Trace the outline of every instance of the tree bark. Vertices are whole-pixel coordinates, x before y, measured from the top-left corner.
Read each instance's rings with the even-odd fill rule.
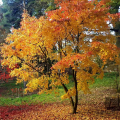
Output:
[[[75,86],[76,93],[75,97],[74,108],[73,115],[75,113],[76,114],[78,102],[78,97],[77,84],[76,73],[77,72],[73,70],[73,75]]]
[[[117,37],[116,44],[117,47],[120,48],[120,37]],[[118,68],[119,78],[118,85],[118,89],[119,89],[120,77],[120,65],[119,63]],[[120,28],[116,33],[116,35],[120,35]],[[120,54],[119,56],[119,61],[120,59]]]
[[[73,114],[76,113],[74,107],[74,102],[72,97],[70,97],[70,101],[72,109],[72,112]],[[68,92],[68,91],[67,87],[63,84],[62,85],[66,93]]]
[[[68,98],[70,99],[71,106],[72,108],[72,112],[73,114],[77,112],[76,111],[74,107],[74,105],[75,105],[72,97]],[[67,86],[66,88],[65,84],[62,83],[62,80],[61,83],[63,87],[65,92],[67,93],[68,91]],[[59,76],[60,78],[60,73]]]

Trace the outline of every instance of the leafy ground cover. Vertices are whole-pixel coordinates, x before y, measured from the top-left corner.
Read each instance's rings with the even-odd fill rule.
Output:
[[[75,115],[70,114],[71,111],[69,103],[67,106],[67,102],[63,102],[65,103],[50,103],[43,105],[29,105],[31,106],[26,105],[22,106],[18,106],[14,107],[15,106],[1,108],[4,112],[1,113],[2,115],[1,119],[10,120],[8,119],[17,120],[25,120],[29,119],[34,120],[119,120],[120,116],[120,111],[113,111],[107,110],[104,108],[102,103],[96,104],[83,104],[83,103],[78,105],[78,107],[77,114]]]
[[[60,93],[56,98],[54,93],[48,95],[44,94],[40,95],[35,94],[27,96],[16,98],[10,98],[10,94],[9,97],[0,97],[0,106],[1,104],[0,111],[0,119],[7,120],[24,120],[28,119],[35,120],[80,120],[119,120],[120,118],[120,111],[114,110],[106,110],[104,105],[105,97],[118,94],[120,93],[116,93],[114,78],[115,78],[115,73],[111,73],[111,74],[106,73],[103,80],[97,79],[94,84],[90,86],[92,94],[88,94],[84,95],[82,91],[80,91],[79,96],[79,102],[77,112],[77,114],[75,115],[70,114],[71,112],[71,107],[68,101],[67,100],[61,101],[60,97],[63,93],[64,92],[62,88],[61,87],[59,88],[60,92]],[[72,84],[72,81],[69,85],[69,88]],[[5,92],[3,88],[4,93],[5,95]],[[10,87],[7,88],[11,89]]]

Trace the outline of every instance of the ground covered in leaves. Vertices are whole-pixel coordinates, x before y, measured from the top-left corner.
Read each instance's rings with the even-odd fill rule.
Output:
[[[71,114],[71,107],[69,102],[67,101],[62,102],[49,103],[33,105],[28,105],[14,106],[10,106],[0,107],[0,120],[120,120],[120,111],[118,110],[109,110],[105,109],[105,107],[104,103],[105,97],[112,95],[115,95],[116,93],[115,89],[113,89],[105,87],[106,88],[101,87],[101,88],[92,89],[92,94],[85,95],[81,92],[80,91],[79,98],[79,102],[77,112],[77,114]]]
[[[108,110],[105,109],[103,103],[95,104],[79,104],[78,107],[77,114],[70,114],[71,112],[71,106],[65,102],[66,103],[54,103],[48,104],[50,103],[43,105],[32,105],[28,106],[26,105],[20,106],[0,107],[0,111],[1,115],[0,116],[0,120],[34,120],[119,120],[120,118],[120,111],[116,111]]]

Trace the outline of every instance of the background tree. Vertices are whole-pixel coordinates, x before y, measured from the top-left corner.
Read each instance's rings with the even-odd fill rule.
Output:
[[[28,14],[24,13],[23,15],[23,19],[21,23],[21,27],[18,29],[12,29],[13,33],[8,35],[9,36],[5,39],[8,44],[5,45],[5,43],[2,48],[2,53],[4,52],[7,54],[3,54],[4,60],[7,56],[8,60],[3,63],[5,65],[9,65],[10,68],[13,68],[16,63],[21,64],[19,69],[14,69],[16,70],[11,73],[12,76],[17,76],[18,78],[18,82],[22,82],[23,80],[29,82],[31,78],[32,79],[38,78],[39,75],[40,77],[42,73],[47,74],[48,70],[51,66],[48,56],[48,49],[45,47],[46,41],[43,41],[42,37],[44,37],[41,34],[42,28],[45,24],[45,21],[43,17],[42,17],[39,19],[38,19],[34,17],[30,17]],[[22,37],[18,37],[19,34]],[[25,73],[25,75],[22,75],[22,73]],[[11,62],[12,60],[12,64]],[[19,39],[16,39],[17,38]]]
[[[3,43],[5,38],[6,38],[7,34],[6,30],[1,26],[0,27],[0,43]],[[3,8],[0,4],[0,23],[3,19],[3,15],[2,8]]]
[[[120,49],[120,16],[119,19],[118,18],[114,26],[111,30],[114,31],[116,36],[117,36],[116,39],[116,43],[117,47],[119,47]],[[115,14],[118,13],[119,5],[120,7],[120,1],[118,0],[112,0],[112,2],[110,2],[110,6],[111,6],[109,11],[110,11],[111,14]],[[119,79],[120,81],[120,65],[118,65]],[[117,86],[119,86],[119,82],[118,80],[118,85]],[[119,14],[120,14],[120,13],[119,12]],[[118,88],[119,88],[120,87],[118,87]]]
[[[3,19],[0,24],[0,26],[4,26],[2,27],[7,30],[9,32],[11,27],[13,26],[15,28],[19,28],[20,26],[20,22],[22,17],[23,9],[24,9],[23,2],[25,3],[25,8],[32,17],[33,15],[37,17],[37,18],[43,15],[45,10],[48,8],[49,10],[51,9],[55,9],[55,5],[53,4],[53,0],[52,1],[50,0],[49,1],[43,0],[3,0],[2,11],[3,15]]]
[[[112,2],[110,2],[110,7],[111,5],[109,12],[110,10],[111,15],[112,14],[118,13],[118,10],[120,5],[120,1],[118,0],[112,0]],[[120,39],[120,36],[119,38],[120,32],[120,23],[119,19],[118,19],[115,24],[113,29],[110,30],[114,31],[117,36],[117,40],[116,44],[119,48],[120,46],[120,41],[119,43]]]
[[[26,92],[28,91],[32,92],[37,89],[40,90],[39,94],[44,92],[49,93],[54,89],[55,93],[58,86],[63,86],[65,93],[62,97],[62,99],[69,98],[71,103],[72,109],[72,113],[76,113],[77,111],[78,97],[78,93],[81,89],[85,94],[90,93],[89,84],[94,83],[95,77],[98,77],[102,79],[104,74],[103,69],[104,65],[106,64],[107,60],[114,61],[119,65],[119,54],[120,50],[115,46],[116,40],[115,36],[110,33],[110,28],[106,21],[114,19],[118,15],[107,14],[109,10],[107,2],[103,0],[99,2],[96,0],[92,2],[87,0],[77,1],[79,0],[56,0],[58,3],[57,7],[59,7],[59,9],[48,11],[45,16],[43,16],[38,19],[35,17],[31,17],[25,13],[23,15],[23,19],[21,23],[21,27],[18,29],[13,29],[13,33],[8,35],[5,42],[9,44],[3,44],[2,51],[2,55],[4,59],[2,62],[2,65],[9,65],[10,68],[13,68],[16,63],[22,63],[20,68],[11,71],[11,76],[17,76],[17,83],[24,81],[22,80],[28,81]],[[37,63],[40,61],[49,64],[48,59],[52,60],[54,59],[57,61],[53,65],[49,71],[51,70],[51,75],[43,72],[44,68],[45,67]],[[73,77],[74,83],[72,88],[68,89],[65,85],[69,83],[69,75],[65,72],[65,68],[70,68],[71,66],[73,73]],[[98,55],[103,62],[101,68],[96,61],[95,63],[95,59]],[[56,46],[58,51],[54,53],[53,47]],[[49,91],[48,87],[49,81],[51,81],[50,85],[51,89]],[[92,71],[88,72],[90,67],[92,67]],[[100,74],[95,74],[98,72]]]
[[[34,16],[33,15],[37,17],[38,18],[42,15],[44,15],[44,10],[45,12],[46,8],[50,7],[49,10],[51,9],[55,9],[55,5],[53,5],[53,0],[48,1],[28,0],[13,0],[15,1],[11,0],[12,1],[7,0],[3,0],[3,4],[0,10],[0,12],[2,15],[2,19],[0,23],[1,28],[0,30],[1,34],[0,38],[1,36],[1,42],[4,42],[4,40],[9,32],[10,32],[10,28],[13,26],[15,28],[19,28],[20,26],[20,22],[21,20],[24,7],[25,7],[30,15],[30,16]],[[26,87],[26,82],[24,82],[24,87]],[[45,66],[45,67],[47,71],[47,66]]]

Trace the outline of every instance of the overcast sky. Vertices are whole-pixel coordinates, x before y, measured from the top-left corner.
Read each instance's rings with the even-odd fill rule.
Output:
[[[0,0],[0,5],[3,4],[2,0]]]

